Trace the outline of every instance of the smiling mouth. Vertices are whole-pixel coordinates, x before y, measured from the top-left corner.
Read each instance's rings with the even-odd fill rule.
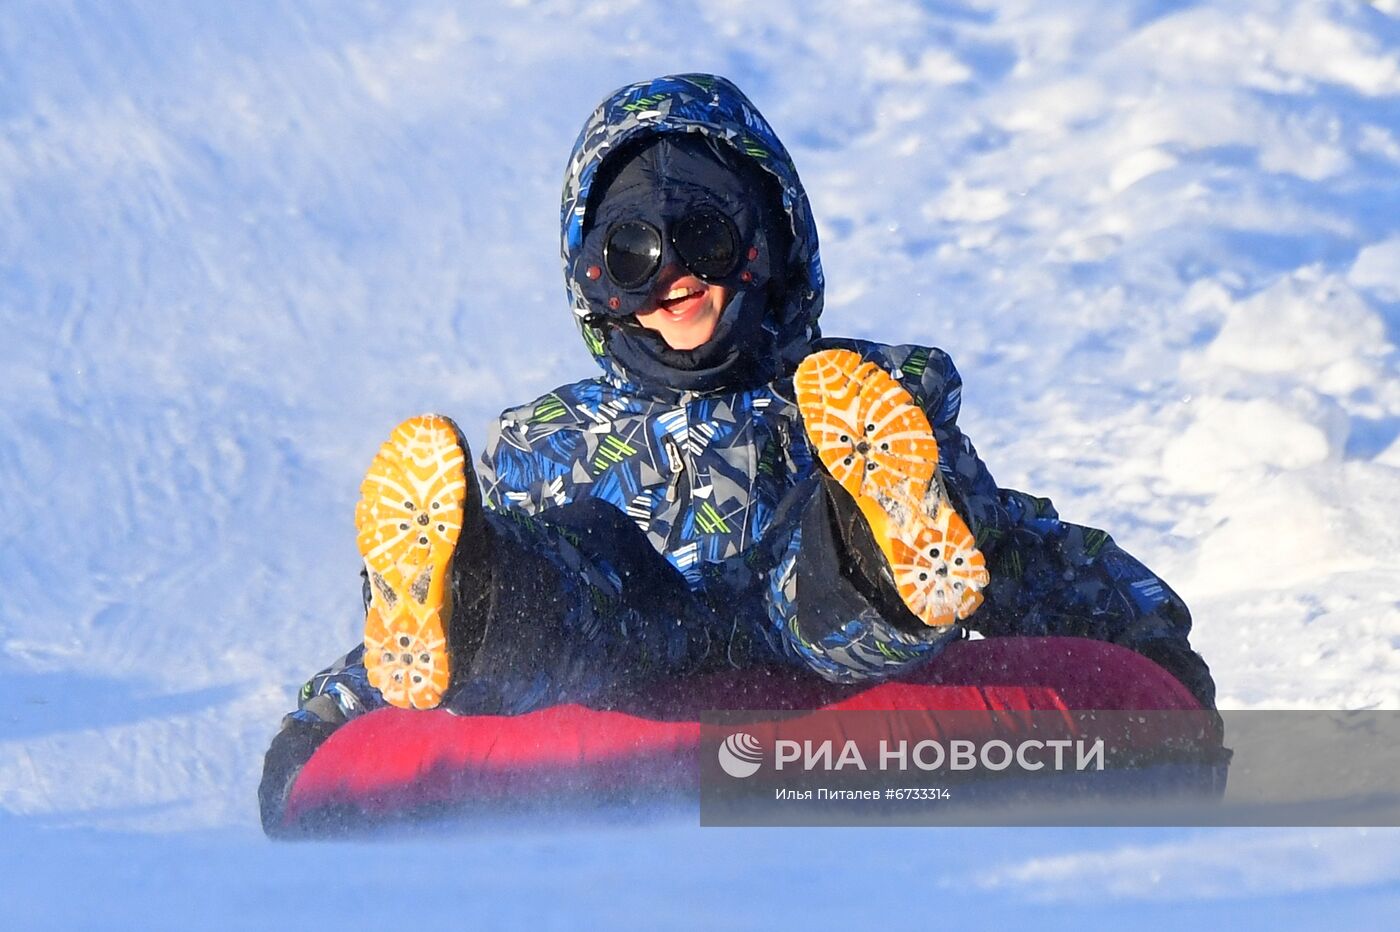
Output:
[[[665,308],[667,312],[693,298],[698,298],[707,291],[703,284],[698,287],[694,285],[677,285],[657,300],[657,307]]]
[[[688,308],[694,300],[704,296],[707,290],[705,286],[684,286],[678,285],[670,289],[665,295],[658,299],[657,306],[671,312],[679,312]]]

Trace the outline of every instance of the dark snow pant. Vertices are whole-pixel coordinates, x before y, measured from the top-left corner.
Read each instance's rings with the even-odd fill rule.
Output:
[[[540,515],[487,512],[485,538],[480,546],[459,546],[453,622],[448,634],[454,675],[443,705],[460,714],[513,714],[567,701],[603,703],[649,682],[722,669],[768,665],[806,669],[831,682],[855,683],[885,679],[940,650],[961,632],[924,627],[901,603],[874,542],[851,501],[827,477],[813,477],[795,486],[780,506],[765,539],[734,560],[706,565],[697,589],[660,553],[626,515],[605,501],[588,499],[549,509]],[[305,684],[296,718],[334,723],[384,705],[366,679],[359,647]]]
[[[708,566],[698,590],[664,557],[626,515],[605,501],[589,499],[547,510],[543,515],[487,514],[489,573],[478,574],[478,586],[490,594],[474,610],[457,613],[449,640],[454,644],[454,681],[443,703],[461,714],[516,713],[560,702],[586,701],[600,706],[645,684],[729,667],[798,666],[837,683],[882,679],[941,649],[958,632],[926,628],[903,606],[891,580],[883,586],[877,577],[884,563],[854,504],[828,478],[816,476],[795,487],[784,501],[765,540],[739,559]],[[464,566],[457,577],[471,578]]]
[[[852,684],[885,680],[937,654],[963,630],[927,628],[902,604],[882,554],[854,503],[833,480],[820,473],[794,485],[778,508],[764,538],[731,561],[703,564],[699,581],[685,579],[622,511],[597,498],[577,501],[531,516],[518,512],[486,512],[483,539],[459,545],[452,627],[448,633],[454,676],[442,704],[460,714],[514,714],[561,702],[607,703],[609,695],[624,694],[648,683],[721,669],[771,665],[808,671],[830,682]],[[1120,624],[1046,599],[1054,611],[1040,613],[1034,635],[1087,636],[1135,649],[1167,668],[1209,707],[1214,694],[1209,672],[1185,641],[1190,619],[1181,605],[1184,630],[1170,617],[1131,614]],[[305,684],[297,717],[332,722],[384,705],[365,677],[360,647]],[[1000,636],[1019,633],[999,601],[1003,584],[994,577],[987,601],[967,625]],[[1042,567],[1039,577],[1060,576],[1055,548],[1026,547],[1025,563]],[[1115,546],[1115,566],[1156,578]],[[1080,589],[1105,589],[1105,583],[1080,566],[1082,578],[1070,580]]]

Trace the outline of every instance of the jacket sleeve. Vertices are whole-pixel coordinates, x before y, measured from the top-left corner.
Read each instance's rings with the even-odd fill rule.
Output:
[[[1192,619],[1183,601],[1164,581],[1120,547],[1103,531],[1062,521],[1050,501],[1015,490],[999,488],[973,446],[957,425],[963,383],[950,358],[940,350],[909,347],[891,347],[892,368],[925,408],[940,448],[939,472],[953,506],[968,524],[987,560],[991,576],[983,604],[963,625],[986,636],[1041,635],[1086,637],[1121,644],[1153,660],[1180,679],[1204,705],[1213,709],[1215,688],[1206,664],[1188,645]]]
[[[364,646],[362,642],[331,664],[311,677],[302,686],[298,696],[298,709],[289,714],[289,718],[307,721],[317,721],[338,726],[348,720],[387,705],[378,690],[369,684],[363,660]]]
[[[758,555],[766,584],[764,642],[779,661],[810,670],[829,682],[848,684],[885,680],[939,653],[946,644],[962,635],[956,627],[928,628],[907,610],[892,587],[882,586],[870,558],[879,551],[869,530],[853,503],[828,476],[814,475],[795,486],[780,506],[768,539]]]

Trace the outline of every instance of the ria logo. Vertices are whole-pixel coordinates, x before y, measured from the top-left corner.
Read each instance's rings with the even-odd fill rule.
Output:
[[[742,732],[737,732],[725,739],[718,749],[718,760],[725,773],[734,778],[746,778],[757,772],[761,765],[762,749],[760,742],[752,735]]]

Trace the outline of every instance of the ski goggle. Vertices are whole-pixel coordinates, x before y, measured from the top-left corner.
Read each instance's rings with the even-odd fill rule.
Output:
[[[739,204],[731,208],[708,201],[683,205],[647,202],[614,205],[585,238],[573,260],[570,276],[593,313],[619,320],[645,311],[653,305],[652,292],[662,268],[682,268],[709,284],[735,290],[766,287],[771,267],[766,233],[749,205]]]
[[[687,212],[668,228],[669,239],[677,257],[688,270],[706,282],[722,278],[732,273],[740,258],[740,237],[734,221],[716,208],[702,207]],[[607,231],[603,252],[603,265],[610,280],[623,290],[634,290],[650,281],[660,268],[665,241],[661,230],[650,222],[634,219],[615,223]]]

